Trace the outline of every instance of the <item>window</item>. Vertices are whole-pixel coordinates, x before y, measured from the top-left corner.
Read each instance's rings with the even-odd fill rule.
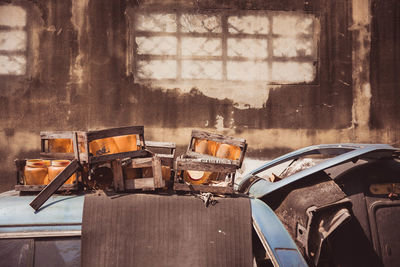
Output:
[[[4,5],[0,5],[0,75],[22,75],[26,73],[26,51],[27,43],[26,20],[26,12],[21,6]]]
[[[251,82],[255,81],[280,84],[301,83],[309,83],[315,81],[317,64],[317,38],[319,30],[317,20],[314,15],[300,12],[282,12],[268,11],[233,14],[224,11],[203,13],[180,11],[172,13],[152,12],[139,10],[134,13],[133,30],[131,34],[133,46],[131,46],[132,52],[131,66],[136,80],[147,81],[157,80],[184,81],[204,80],[240,82],[244,81]]]

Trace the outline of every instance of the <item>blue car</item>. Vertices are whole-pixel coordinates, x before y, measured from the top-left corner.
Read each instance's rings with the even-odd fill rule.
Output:
[[[200,199],[190,196],[172,194],[119,194],[104,192],[64,195],[53,195],[36,213],[29,205],[36,195],[21,195],[13,190],[0,194],[0,266],[180,266],[307,266],[306,262],[289,234],[271,208],[261,200],[243,195],[232,198],[213,197],[212,203],[207,208]]]
[[[400,266],[400,232],[398,228],[400,221],[400,172],[399,149],[383,144],[331,144],[307,147],[290,153],[277,158],[252,171],[243,178],[238,187],[238,191],[251,197],[260,200],[271,208],[287,230],[309,265],[314,266]]]

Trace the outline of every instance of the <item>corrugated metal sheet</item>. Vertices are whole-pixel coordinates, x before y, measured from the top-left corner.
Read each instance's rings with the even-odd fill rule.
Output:
[[[234,198],[218,199],[217,205],[206,208],[201,200],[188,196],[170,196],[134,194],[113,198],[96,195],[87,195],[85,199],[83,219],[82,238],[82,266],[252,266],[251,211],[249,199],[243,198]]]

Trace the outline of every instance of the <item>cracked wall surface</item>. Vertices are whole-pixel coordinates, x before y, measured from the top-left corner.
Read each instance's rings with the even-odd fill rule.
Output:
[[[26,13],[24,22],[15,15],[3,25],[4,16],[0,16],[0,66],[8,64],[1,57],[10,52],[25,56],[26,62],[18,63],[26,70],[15,73],[0,73],[0,170],[2,174],[0,190],[10,189],[15,180],[13,162],[15,158],[37,157],[40,141],[38,133],[42,130],[81,130],[144,124],[146,140],[173,141],[181,148],[186,146],[193,128],[223,133],[247,138],[249,145],[248,156],[269,157],[305,146],[319,143],[356,142],[400,144],[397,126],[400,120],[399,100],[400,4],[395,0],[343,0],[339,1],[317,0],[302,1],[298,0],[263,1],[259,0],[199,0],[195,1],[169,0],[138,1],[134,0],[99,1],[91,0],[58,0],[18,1],[0,1],[0,8],[16,7]],[[313,18],[317,36],[313,45],[307,40],[296,46],[290,34],[277,40],[278,46],[258,50],[268,44],[245,35],[240,39],[231,38],[226,41],[226,56],[239,60],[244,57],[258,60],[272,54],[285,57],[300,57],[304,60],[312,59],[316,73],[306,72],[302,83],[295,77],[299,69],[285,63],[278,73],[289,82],[268,83],[253,72],[234,67],[248,65],[227,63],[226,74],[221,72],[218,77],[225,75],[230,82],[207,79],[196,79],[200,65],[182,63],[184,79],[178,81],[139,80],[131,61],[134,56],[132,34],[135,10],[187,10],[192,16],[189,20],[216,10],[229,13],[232,18],[226,22],[236,26],[232,31],[268,33],[266,19],[249,13],[296,14]],[[197,33],[202,27],[186,22],[186,26],[195,34],[181,44],[185,48],[181,53],[185,56],[195,57],[198,50],[193,44],[193,38],[204,38]],[[208,41],[204,41],[205,50],[212,58],[222,43]],[[203,77],[215,77],[212,60],[201,58],[203,65],[208,67]],[[284,19],[279,25],[281,32],[291,32]],[[238,16],[247,17],[251,26],[244,27]],[[22,24],[16,30],[6,23]],[[149,55],[156,53],[150,49]],[[167,28],[161,32],[170,32]]]

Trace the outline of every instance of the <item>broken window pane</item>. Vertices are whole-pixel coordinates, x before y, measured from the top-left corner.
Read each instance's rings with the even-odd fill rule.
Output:
[[[227,42],[228,44],[228,57],[236,57],[259,58],[267,58],[268,54],[267,45],[267,39],[251,39],[233,38],[229,38]]]
[[[268,81],[268,64],[265,62],[261,62],[247,61],[243,62],[229,61],[227,64],[227,76],[228,80],[232,80],[253,81]]]
[[[222,54],[222,40],[217,38],[192,37],[185,37],[187,38],[182,38],[182,55],[187,56],[202,56],[206,55],[211,56],[221,56]]]
[[[312,82],[315,76],[315,68],[312,63],[287,62],[274,62],[272,65],[272,80],[277,83],[283,83],[281,84],[289,83]]]
[[[184,32],[208,33],[221,33],[222,29],[221,24],[221,20],[220,16],[209,15],[197,14],[182,14],[181,17],[180,21],[181,25],[181,31]]]
[[[150,55],[176,55],[176,51],[177,41],[176,37],[137,37],[136,40],[137,48],[138,46],[137,53],[141,55],[147,54]]]
[[[136,24],[136,30],[139,31],[162,32],[176,32],[176,15],[174,14],[167,14],[151,13],[149,14],[139,14],[137,15]]]
[[[183,61],[182,62],[182,78],[187,79],[205,79],[218,80],[222,79],[222,62],[220,61],[203,61],[189,60],[185,60]]]
[[[24,27],[26,24],[26,12],[23,8],[18,6],[4,5],[0,5],[0,25],[2,26],[15,27]]]
[[[253,16],[230,16],[228,19],[228,29],[229,33],[238,34],[238,33],[255,34],[268,34],[269,32],[269,21],[268,17],[264,16],[257,16],[251,15]]]
[[[277,38],[273,40],[273,50],[274,56],[283,57],[297,57],[312,56],[314,51],[313,46],[313,42],[309,39],[290,37],[280,37],[282,38]]]
[[[7,75],[21,75],[25,74],[26,63],[26,59],[25,56],[21,55],[0,55],[0,74]]]
[[[12,31],[0,31],[0,51],[12,51],[25,50],[26,48],[26,32],[24,31],[18,30],[14,30]]]
[[[142,79],[176,79],[177,73],[177,64],[175,60],[142,60],[137,62],[137,69],[138,77]]]

